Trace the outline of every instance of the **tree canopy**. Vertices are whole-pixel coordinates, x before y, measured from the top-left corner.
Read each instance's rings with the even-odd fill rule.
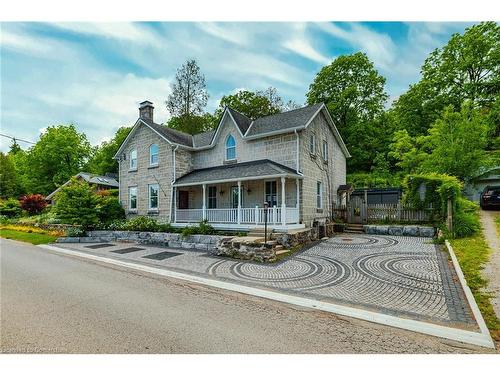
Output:
[[[118,173],[118,162],[113,158],[121,145],[132,129],[131,127],[120,127],[110,141],[105,141],[95,148],[93,153],[85,169],[86,171],[100,175],[104,175],[107,173]]]

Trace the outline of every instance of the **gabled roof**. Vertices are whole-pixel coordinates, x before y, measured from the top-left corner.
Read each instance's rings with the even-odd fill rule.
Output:
[[[155,123],[149,119],[145,118],[139,119],[148,125],[173,143],[184,145],[189,147],[193,147],[193,137],[189,134],[170,128],[166,126]]]
[[[207,168],[194,170],[178,179],[173,186],[194,185],[204,183],[210,183],[233,180],[250,180],[254,178],[283,176],[303,178],[293,169],[268,159],[263,159],[249,162],[245,162]]]
[[[252,122],[248,117],[241,113],[229,107],[227,107],[227,111],[228,110],[235,121],[237,126],[238,126],[242,134],[245,134],[249,127]]]
[[[346,157],[351,157],[347,148],[334,124],[332,119],[323,103],[320,103],[277,114],[266,116],[252,121],[246,116],[227,106],[222,116],[216,129],[214,130],[192,135],[155,123],[151,120],[146,118],[139,118],[131,131],[118,150],[114,157],[117,158],[128,141],[132,137],[135,130],[141,123],[147,126],[159,135],[170,144],[181,146],[191,149],[209,148],[214,146],[220,129],[227,115],[233,120],[241,134],[243,139],[253,139],[305,129],[317,114],[322,110],[326,111],[326,117],[339,144]]]
[[[316,104],[285,112],[267,116],[254,120],[246,136],[250,137],[266,133],[306,126],[311,119],[320,109],[324,105],[321,103]]]
[[[119,188],[119,182],[115,179],[111,177],[107,176],[102,176],[86,172],[81,172],[74,176],[76,178],[80,177],[84,180],[90,184],[93,184],[105,186]],[[45,200],[51,200],[54,195],[62,188],[60,187],[66,186],[72,180],[69,180],[63,184],[50,194],[46,196]]]

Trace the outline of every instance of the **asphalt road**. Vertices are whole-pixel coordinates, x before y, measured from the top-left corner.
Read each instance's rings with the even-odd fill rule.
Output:
[[[322,312],[289,305],[167,278],[133,272],[54,253],[31,245],[2,239],[0,254],[0,296],[1,308],[0,345],[3,353],[406,353],[491,352],[485,349]]]

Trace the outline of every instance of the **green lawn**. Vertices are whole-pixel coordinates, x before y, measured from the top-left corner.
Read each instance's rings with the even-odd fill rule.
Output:
[[[487,285],[487,281],[481,276],[481,271],[488,259],[490,250],[481,231],[480,233],[470,237],[449,240],[457,257],[464,275],[485,320],[487,325],[493,336],[500,339],[500,321],[496,316],[490,301],[491,295],[485,292],[483,288]]]
[[[24,232],[8,229],[0,229],[0,237],[19,241],[26,242],[36,245],[50,243],[55,241],[59,237],[41,233],[30,233]]]

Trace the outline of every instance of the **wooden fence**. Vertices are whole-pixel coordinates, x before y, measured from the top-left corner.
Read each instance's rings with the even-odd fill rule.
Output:
[[[434,214],[434,209],[431,207],[424,209],[416,209],[408,205],[402,204],[401,202],[396,204],[369,204],[364,207],[356,208],[349,205],[333,205],[333,217],[334,219],[346,222],[351,222],[360,221],[364,223],[384,221],[403,222],[428,222],[432,221]],[[357,220],[353,219],[354,214],[358,216]]]

